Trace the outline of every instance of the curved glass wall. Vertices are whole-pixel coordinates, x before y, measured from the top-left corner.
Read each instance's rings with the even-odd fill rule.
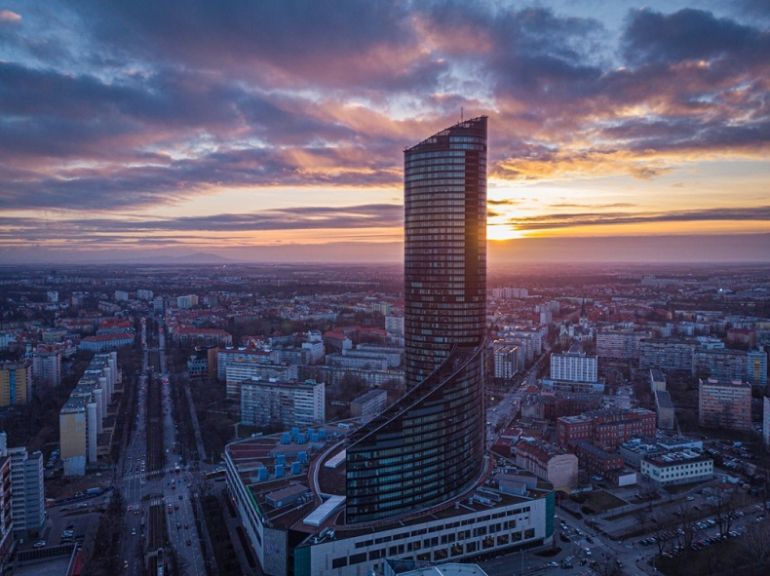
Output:
[[[456,349],[442,366],[382,414],[351,436],[346,457],[346,523],[369,522],[413,512],[442,502],[458,494],[480,476],[483,460],[484,445],[483,422],[483,346],[473,348]]]
[[[484,437],[483,379],[486,314],[486,116],[455,124],[405,151],[405,364],[407,393],[388,410],[350,436],[346,460],[346,522],[369,522],[409,513],[438,504],[460,493],[480,476],[483,463]]]
[[[484,337],[486,318],[486,117],[466,121],[446,129],[405,151],[405,362],[407,386],[415,386],[446,360],[453,346],[477,346]]]

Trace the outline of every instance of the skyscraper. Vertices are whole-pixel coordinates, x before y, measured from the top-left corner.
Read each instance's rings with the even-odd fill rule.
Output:
[[[483,361],[486,315],[486,116],[459,123],[435,134],[405,152],[405,328],[407,393],[387,410],[351,436],[346,458],[347,522],[370,522],[423,510],[457,495],[477,480],[482,470],[484,445]]]
[[[486,317],[486,117],[480,117],[455,125],[428,138],[405,152],[405,357],[407,386],[417,385],[446,360],[454,346],[478,346],[484,337]]]

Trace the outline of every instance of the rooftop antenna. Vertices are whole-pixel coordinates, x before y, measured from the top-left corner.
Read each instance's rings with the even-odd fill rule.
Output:
[[[461,108],[461,124],[464,120],[464,113],[462,105]]]

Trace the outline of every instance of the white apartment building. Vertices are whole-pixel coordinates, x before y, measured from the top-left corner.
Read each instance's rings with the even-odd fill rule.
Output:
[[[45,522],[45,501],[43,455],[39,451],[29,454],[25,447],[7,448],[5,432],[0,432],[0,456],[9,456],[11,463],[11,513],[14,534],[18,536],[39,535]]]
[[[551,379],[556,380],[582,382],[595,382],[598,378],[598,364],[596,356],[591,356],[573,347],[569,352],[562,354],[552,354],[550,360],[550,375]]]
[[[309,426],[323,423],[325,419],[325,383],[309,380],[300,383],[274,380],[249,379],[241,382],[241,422],[253,426],[263,426],[279,424],[287,428],[298,426]]]

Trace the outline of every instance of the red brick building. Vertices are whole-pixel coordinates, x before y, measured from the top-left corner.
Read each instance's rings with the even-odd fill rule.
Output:
[[[644,409],[632,409],[628,410],[612,409],[589,411],[581,416],[562,417],[557,420],[557,438],[559,443],[566,446],[573,446],[583,440],[588,441],[607,450],[615,450],[620,444],[632,438],[654,439],[656,429],[656,417],[655,412]]]

